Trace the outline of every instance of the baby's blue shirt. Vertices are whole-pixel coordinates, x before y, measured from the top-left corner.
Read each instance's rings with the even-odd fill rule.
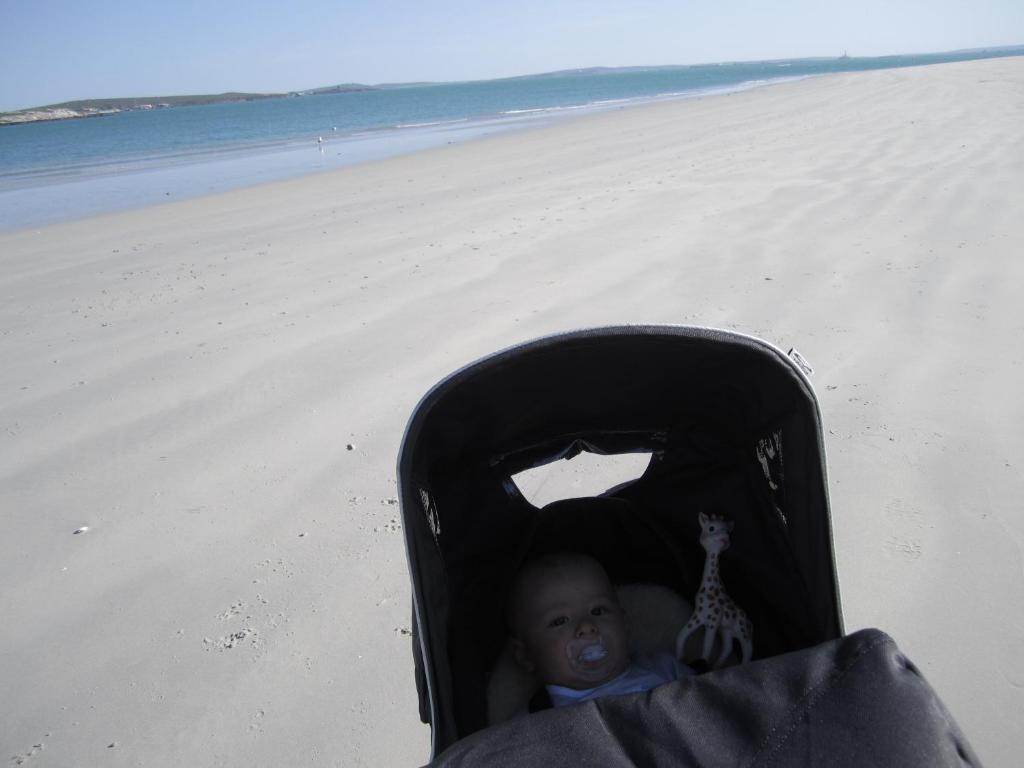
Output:
[[[559,707],[611,695],[619,695],[646,691],[672,681],[691,676],[695,674],[691,668],[675,659],[672,655],[665,653],[652,656],[638,657],[617,677],[595,688],[580,690],[554,685],[545,686],[554,707]]]

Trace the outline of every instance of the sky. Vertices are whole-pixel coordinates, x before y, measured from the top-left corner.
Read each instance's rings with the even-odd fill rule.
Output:
[[[1024,44],[1024,0],[865,0],[840,2],[799,0],[276,0],[0,0],[0,112],[86,98],[180,95],[231,91],[284,92],[350,82],[367,83],[476,80],[594,66],[666,65],[821,56],[870,56]]]

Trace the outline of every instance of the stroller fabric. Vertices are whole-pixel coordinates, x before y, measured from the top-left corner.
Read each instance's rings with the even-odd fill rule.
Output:
[[[755,659],[809,647],[842,635],[842,621],[833,558],[820,419],[813,391],[803,372],[780,350],[759,340],[729,332],[684,327],[628,326],[576,332],[534,341],[484,358],[450,375],[423,398],[409,422],[399,461],[400,498],[413,592],[413,650],[422,719],[431,724],[434,754],[487,725],[487,681],[507,638],[502,598],[524,558],[548,548],[587,550],[604,563],[614,583],[659,583],[691,600],[699,585],[703,564],[698,512],[721,513],[736,521],[732,546],[722,559],[722,575],[733,598],[744,607],[755,626]],[[634,482],[609,490],[603,499],[562,501],[539,510],[520,494],[512,478],[519,472],[583,452],[602,454],[649,453],[648,469]]]
[[[864,631],[810,648],[668,684],[647,693],[611,697],[570,707],[526,715],[462,739],[430,764],[434,768],[588,766],[607,768],[716,768],[779,768],[821,766],[832,768],[957,768],[980,765],[976,756],[934,691],[888,636],[874,629]]]

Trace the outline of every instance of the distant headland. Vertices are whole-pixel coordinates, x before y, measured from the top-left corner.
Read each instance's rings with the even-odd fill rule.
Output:
[[[247,101],[372,90],[377,87],[358,84],[340,84],[311,90],[282,93],[246,93],[232,92],[217,94],[147,97],[92,99],[65,102],[10,112],[0,112],[0,125],[4,125],[83,118],[100,117],[127,111],[138,111],[188,106]]]

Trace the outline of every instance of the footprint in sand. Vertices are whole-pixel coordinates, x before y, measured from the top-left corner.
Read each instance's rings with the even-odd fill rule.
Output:
[[[252,732],[262,732],[261,722],[265,715],[265,710],[261,709],[257,709],[250,722],[249,729]]]
[[[389,533],[393,533],[402,530],[401,524],[397,519],[393,518],[382,526],[377,526],[372,530],[376,533],[384,532]]]
[[[218,615],[218,619],[225,621],[241,614],[246,608],[245,602],[240,600],[233,604],[225,611]],[[246,618],[251,618],[247,616]]]
[[[258,632],[249,626],[246,626],[236,631],[220,637],[215,640],[208,637],[204,638],[203,641],[206,650],[216,649],[220,651],[233,649],[239,646],[248,639],[252,647],[257,647],[259,642]]]
[[[44,748],[44,745],[41,741],[40,743],[34,744],[30,750],[20,754],[12,756],[11,760],[14,765],[22,765],[32,758],[38,755]]]
[[[920,542],[914,540],[891,536],[885,543],[885,548],[892,554],[907,560],[916,560],[921,557],[922,551]]]

